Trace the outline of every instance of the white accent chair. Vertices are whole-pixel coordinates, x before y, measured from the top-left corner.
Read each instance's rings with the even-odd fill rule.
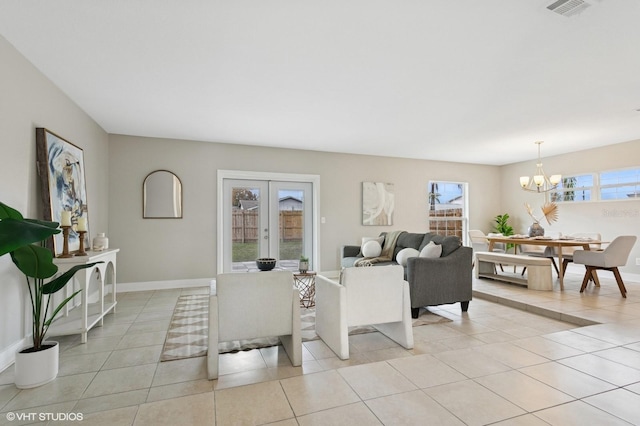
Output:
[[[218,274],[215,284],[212,288],[209,306],[209,348],[207,358],[208,376],[210,380],[218,378],[219,365],[218,342],[252,339],[262,337],[278,336],[293,366],[300,366],[302,362],[302,350],[299,291],[293,284],[293,274],[289,271],[270,271],[268,272],[231,273]]]
[[[409,284],[404,279],[404,268],[399,265],[372,267],[352,267],[343,269],[341,283],[320,275],[316,276],[316,333],[333,351],[341,359],[345,360],[349,358],[348,328],[353,326],[372,325],[379,331],[405,348],[412,349],[414,343],[412,326]]]
[[[611,271],[613,273],[621,293],[622,297],[626,298],[626,289],[617,267],[626,265],[631,251],[637,239],[637,236],[617,236],[603,251],[581,250],[574,251],[573,256],[573,260],[574,264],[582,264],[586,266],[586,271],[580,291],[582,293],[585,289],[591,277],[598,286],[599,282],[596,272],[598,269]]]

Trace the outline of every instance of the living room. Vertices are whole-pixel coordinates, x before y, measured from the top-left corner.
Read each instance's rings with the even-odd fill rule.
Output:
[[[217,173],[218,169],[317,175],[320,181],[319,215],[326,220],[318,228],[318,251],[314,256],[313,270],[332,271],[339,269],[339,247],[344,244],[357,244],[361,239],[387,230],[425,231],[429,206],[428,183],[433,180],[469,183],[469,227],[490,232],[495,215],[509,212],[516,233],[524,233],[531,222],[523,204],[528,203],[537,208],[545,200],[542,196],[521,191],[518,183],[520,175],[532,175],[536,163],[534,139],[526,142],[532,154],[525,160],[502,165],[479,164],[396,157],[187,140],[178,138],[123,135],[108,133],[83,109],[36,68],[4,38],[0,36],[0,76],[1,110],[0,144],[5,162],[0,174],[0,200],[14,207],[28,217],[41,217],[40,186],[36,162],[35,127],[45,127],[82,148],[84,153],[91,234],[106,232],[112,247],[118,247],[118,282],[127,288],[206,280],[216,277],[218,237]],[[547,231],[569,233],[595,229],[607,242],[619,235],[637,234],[637,222],[640,215],[640,199],[587,203],[561,203],[558,222],[545,227]],[[640,141],[639,133],[635,138],[611,141],[609,145],[549,156],[544,155],[550,143],[542,148],[545,171],[569,175],[639,167]],[[16,348],[23,346],[28,336],[26,294],[22,279],[5,255],[0,260],[0,274],[3,278],[3,296],[0,302],[0,370],[10,365]],[[184,193],[183,220],[150,220],[142,218],[142,182],[147,174],[158,169],[169,169],[181,178]],[[366,181],[394,183],[396,205],[393,227],[370,227],[362,226],[361,184]],[[626,280],[639,281],[640,269],[635,260],[640,257],[640,246],[635,246],[627,266],[620,269]]]

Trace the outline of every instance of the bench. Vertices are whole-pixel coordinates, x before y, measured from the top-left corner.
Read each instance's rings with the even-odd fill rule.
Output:
[[[527,286],[527,288],[535,290],[553,290],[551,263],[549,258],[534,257],[530,256],[491,252],[475,252],[476,263],[475,274],[475,278],[486,278],[508,282]],[[526,279],[516,275],[498,274],[495,265],[497,264],[522,266],[527,268],[527,272]]]

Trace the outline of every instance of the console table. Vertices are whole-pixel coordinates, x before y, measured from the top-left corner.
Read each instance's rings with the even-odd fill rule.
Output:
[[[74,307],[71,302],[66,306],[61,316],[54,321],[49,329],[48,334],[53,336],[58,335],[82,334],[82,343],[86,343],[89,330],[98,324],[102,326],[105,315],[111,311],[115,312],[116,300],[116,255],[120,249],[108,249],[103,251],[88,251],[86,256],[76,256],[68,258],[54,258],[54,263],[59,267],[59,273],[63,273],[74,266],[96,262],[103,262],[77,272],[74,277],[65,288],[66,298],[79,289],[83,290],[76,297],[80,297],[80,303]],[[95,303],[89,303],[89,299],[92,279],[95,275],[97,283],[98,299]],[[76,279],[79,285],[75,286]]]

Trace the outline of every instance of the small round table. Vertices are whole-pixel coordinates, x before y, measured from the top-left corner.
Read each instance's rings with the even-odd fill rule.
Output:
[[[298,289],[300,293],[300,303],[302,307],[309,308],[315,306],[315,282],[316,272],[312,271],[303,272],[293,273],[294,280],[294,284]]]

